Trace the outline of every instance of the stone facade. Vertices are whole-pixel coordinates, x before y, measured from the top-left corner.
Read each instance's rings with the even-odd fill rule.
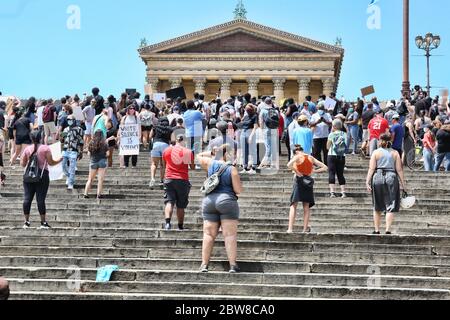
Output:
[[[188,97],[192,97],[194,92],[203,93],[210,100],[220,96],[222,100],[248,91],[253,96],[275,95],[278,103],[285,98],[292,98],[301,102],[310,94],[315,100],[321,93],[328,94],[337,89],[344,55],[344,49],[291,34],[248,21],[239,19],[171,40],[139,49],[139,53],[147,68],[145,92],[149,94],[164,91],[184,85]]]

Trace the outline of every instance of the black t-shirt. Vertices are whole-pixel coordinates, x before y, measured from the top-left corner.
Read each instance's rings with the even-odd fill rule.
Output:
[[[168,144],[170,144],[171,140],[171,136],[174,129],[172,127],[168,126],[163,126],[157,125],[155,128],[155,135],[154,142],[160,142]],[[176,133],[179,134],[179,132]]]
[[[100,115],[105,107],[104,104],[105,100],[104,99],[101,95],[99,95],[94,98],[96,102],[95,111],[96,111],[96,115]]]
[[[437,153],[449,153],[450,151],[450,131],[440,129],[442,130],[439,130],[436,136],[437,142],[438,142]]]
[[[15,122],[14,127],[13,127],[16,131],[16,138],[21,140],[28,141],[30,140],[30,135],[31,131],[30,128],[31,123],[29,119],[24,117]]]
[[[242,121],[242,129],[245,130],[254,129],[255,125],[257,122],[258,118],[256,114],[252,116],[246,115]]]
[[[117,129],[113,128],[107,130],[107,139],[111,137],[117,137]],[[108,146],[111,147],[115,147],[116,145],[116,140],[114,139],[109,141],[108,142]]]
[[[368,129],[369,124],[371,120],[372,120],[375,115],[375,112],[372,110],[366,110],[362,115],[362,119],[363,129]]]

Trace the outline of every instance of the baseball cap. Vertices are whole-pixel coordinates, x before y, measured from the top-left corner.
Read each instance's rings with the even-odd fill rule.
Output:
[[[302,122],[309,121],[307,117],[305,115],[301,115],[298,120],[300,122]]]
[[[400,119],[400,115],[398,114],[394,114],[392,118],[393,119],[398,119],[399,120]]]

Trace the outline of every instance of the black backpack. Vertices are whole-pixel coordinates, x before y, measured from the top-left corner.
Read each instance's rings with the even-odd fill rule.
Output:
[[[32,155],[31,155],[23,177],[23,182],[26,183],[32,184],[39,183],[41,182],[44,170],[40,170],[38,165],[38,161],[37,154],[38,149],[34,151]]]
[[[276,108],[272,108],[268,110],[267,118],[265,120],[265,125],[270,129],[277,129],[279,128],[280,120],[280,116]]]
[[[408,114],[408,110],[405,102],[403,102],[398,106],[397,111],[400,116],[406,116]]]

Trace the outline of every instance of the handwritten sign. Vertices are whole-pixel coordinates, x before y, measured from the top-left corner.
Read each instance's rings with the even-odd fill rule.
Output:
[[[153,99],[155,102],[156,103],[162,103],[166,102],[166,94],[164,93],[156,93],[154,94],[153,95]]]
[[[62,165],[62,163],[60,163],[55,166],[50,166],[48,167],[49,171],[49,175],[50,181],[55,181],[63,179],[64,175]],[[58,142],[54,144],[49,146],[50,149],[52,154],[52,158],[55,160],[61,159],[62,155],[61,147],[61,142]]]
[[[120,126],[120,155],[122,156],[135,155],[139,155],[140,147],[139,124],[126,124]]]
[[[365,97],[375,93],[375,90],[373,85],[371,86],[369,86],[361,89],[362,97]]]
[[[334,110],[337,103],[335,100],[328,97],[325,102],[325,108],[328,110]]]

